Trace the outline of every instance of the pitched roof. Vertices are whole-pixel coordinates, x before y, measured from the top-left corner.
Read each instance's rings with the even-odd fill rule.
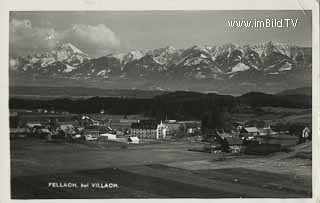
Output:
[[[152,120],[143,120],[138,123],[133,123],[131,124],[131,128],[136,129],[155,129],[157,128],[157,124],[156,121]]]
[[[41,133],[51,133],[49,129],[45,128],[43,128],[39,130]]]
[[[262,135],[272,135],[277,134],[270,128],[261,128],[263,129],[259,129],[259,134]]]
[[[130,142],[138,143],[139,142],[139,138],[137,137],[129,137],[128,140]]]
[[[26,123],[26,126],[30,128],[43,126],[39,123]]]
[[[255,133],[260,131],[255,127],[246,127],[245,130],[249,133]]]

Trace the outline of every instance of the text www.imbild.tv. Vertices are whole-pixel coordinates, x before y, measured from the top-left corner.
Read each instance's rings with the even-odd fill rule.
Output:
[[[262,20],[257,19],[245,20],[229,20],[227,21],[228,27],[233,28],[290,28],[290,27],[294,28],[298,26],[299,20],[298,19],[286,18],[279,19],[271,18],[267,18]]]

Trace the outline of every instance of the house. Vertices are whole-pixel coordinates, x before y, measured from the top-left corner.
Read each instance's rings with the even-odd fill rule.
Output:
[[[246,127],[244,128],[245,132],[247,132],[249,134],[254,136],[259,134],[259,130],[255,127]]]
[[[97,120],[98,119],[93,119],[92,117],[85,115],[83,115],[80,120],[80,125],[83,126],[97,126],[101,125],[101,121]]]
[[[123,131],[123,132],[131,129],[132,123],[130,122],[121,122],[118,120],[112,120],[105,123],[105,125],[109,127],[113,130],[118,131]]]
[[[118,137],[114,134],[108,133],[102,133],[104,134],[100,134],[99,138],[102,139],[112,140],[116,140],[117,138]]]
[[[29,129],[31,135],[37,134],[36,133],[37,129],[39,129],[43,128],[42,124],[38,123],[35,123],[27,122],[24,126]]]
[[[236,153],[241,152],[243,148],[243,143],[241,139],[231,133],[215,131],[216,132],[213,132],[204,139],[203,141],[208,142],[211,144],[211,151],[216,151],[216,150],[220,151]]]
[[[232,153],[240,153],[243,148],[243,143],[241,139],[237,136],[234,135],[234,134],[226,132],[222,131],[224,132],[217,132],[217,134],[219,137],[219,139],[218,139],[222,147],[225,147],[225,151],[228,151]]]
[[[231,153],[238,153],[242,151],[243,149],[243,144],[241,140],[237,137],[226,137],[224,138],[227,142]]]
[[[88,141],[98,140],[98,137],[95,136],[91,134],[86,134],[85,136],[85,140]]]
[[[33,123],[27,122],[25,125],[26,127],[30,129],[38,127],[42,127],[43,126],[39,123]]]
[[[128,139],[128,143],[137,144],[139,144],[139,138],[137,137],[129,137]]]
[[[70,141],[74,142],[75,141],[80,141],[85,140],[85,136],[83,134],[83,128],[78,128],[72,125],[68,124],[66,125],[60,125],[57,129],[58,135],[59,137],[63,137]]]
[[[114,131],[111,127],[107,126],[89,126],[85,128],[87,129],[85,130],[94,130],[99,131],[99,134],[109,133],[113,134],[115,133],[115,129]]]
[[[302,136],[302,142],[305,142],[306,140],[311,138],[311,131],[307,126],[303,129],[302,133],[301,138]]]
[[[72,125],[68,124],[66,125],[60,125],[57,130],[63,133],[65,137],[71,136],[76,134],[75,127]]]
[[[273,131],[270,127],[265,127],[267,128],[260,128],[259,131],[259,136],[265,136],[276,135],[277,133]]]
[[[104,123],[104,125],[109,127],[113,130],[115,131],[119,131],[120,134],[124,134],[125,132],[129,132],[133,123],[138,123],[141,121],[137,119],[132,119],[122,118],[120,119],[107,119]]]
[[[245,127],[240,129],[240,134],[239,136],[243,139],[248,139],[250,140],[254,138],[259,135],[259,131],[258,128],[254,127]]]
[[[125,135],[125,131],[123,131],[117,130],[116,133],[117,136],[124,136]]]
[[[83,132],[84,136],[86,140],[91,140],[89,141],[93,140],[97,140],[99,137],[99,131],[98,131],[94,129],[93,130],[89,129],[84,129]]]
[[[47,128],[43,127],[39,128],[36,128],[34,134],[36,137],[45,138],[51,137],[53,133]]]

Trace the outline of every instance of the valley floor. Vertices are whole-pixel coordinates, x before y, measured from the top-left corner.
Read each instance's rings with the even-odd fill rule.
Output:
[[[31,139],[16,139],[11,141],[11,163],[12,199],[27,199],[114,198],[225,198],[254,197],[282,198],[295,197],[311,197],[312,190],[311,169],[311,159],[301,159],[296,156],[297,152],[311,152],[311,143],[296,146],[295,151],[288,153],[278,153],[271,156],[227,156],[225,160],[220,160],[218,155],[206,153],[188,151],[188,149],[200,144],[185,141],[165,142],[158,142],[135,145],[129,145],[109,142],[82,144],[50,143],[43,140]],[[75,183],[78,188],[59,188],[48,187],[49,183]],[[90,183],[111,184],[116,187],[98,188],[93,188]],[[89,183],[90,187],[81,187],[81,183]]]

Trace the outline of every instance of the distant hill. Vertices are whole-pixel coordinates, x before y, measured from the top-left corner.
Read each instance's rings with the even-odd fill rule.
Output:
[[[48,98],[46,99],[55,98],[78,98],[82,97],[86,98],[91,97],[120,97],[141,98],[152,98],[155,96],[163,94],[168,93],[167,91],[147,90],[142,90],[120,89],[114,89],[112,90],[95,88],[79,87],[47,87],[25,86],[15,86],[9,88],[10,92],[10,97],[29,98],[37,99],[40,98]]]
[[[311,108],[312,104],[312,97],[308,95],[297,94],[287,95],[278,95],[267,94],[259,92],[251,92],[238,97],[237,97],[239,102],[242,104],[246,104],[246,105],[259,107],[266,106],[280,107],[293,108]]]
[[[277,95],[306,95],[311,96],[312,94],[312,87],[302,87],[300,88],[290,89],[277,93]]]
[[[181,91],[177,92],[171,92],[163,94],[158,93],[159,95],[147,98],[137,97],[106,97],[106,94],[89,98],[74,99],[64,98],[58,98],[47,100],[21,98],[17,97],[11,97],[9,103],[10,109],[35,109],[42,108],[46,109],[65,110],[74,113],[99,113],[102,108],[106,113],[115,114],[142,114],[154,117],[158,119],[173,118],[178,120],[191,119],[200,119],[209,112],[217,113],[226,112],[231,112],[235,110],[241,105],[256,107],[270,106],[273,107],[298,108],[311,108],[312,104],[312,100],[311,96],[299,95],[275,95],[256,92],[248,93],[238,97],[228,95],[208,94],[193,92],[186,92]],[[149,92],[137,91],[136,95],[144,93],[146,95],[150,96]],[[85,91],[102,91],[104,90],[89,89]],[[50,92],[48,88],[43,90]],[[61,92],[53,92],[57,94]]]

